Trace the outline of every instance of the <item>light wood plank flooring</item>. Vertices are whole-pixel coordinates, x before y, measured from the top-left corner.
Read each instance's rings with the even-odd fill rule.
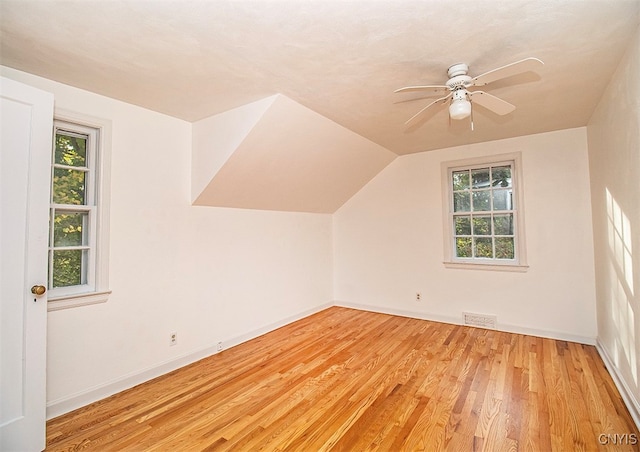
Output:
[[[271,450],[317,451],[486,450],[572,451],[577,450],[638,450],[638,445],[604,445],[600,434],[640,436],[594,346],[333,307],[253,340],[96,403],[47,422],[47,451],[70,450],[130,451]]]

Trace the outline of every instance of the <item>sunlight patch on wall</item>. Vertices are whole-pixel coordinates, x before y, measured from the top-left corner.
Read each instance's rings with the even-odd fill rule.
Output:
[[[611,272],[611,298],[612,302],[611,311],[612,320],[618,331],[618,334],[614,346],[613,355],[617,366],[622,367],[620,362],[621,358],[626,359],[630,370],[637,385],[638,382],[637,361],[637,356],[634,325],[635,321],[635,315],[625,290],[624,285],[616,276],[615,272]]]
[[[620,366],[620,359],[625,357],[636,384],[638,383],[637,356],[635,330],[635,315],[631,302],[634,294],[631,235],[631,224],[628,218],[608,189],[606,190],[609,255],[611,264],[609,273],[611,278],[610,285],[611,314],[613,322],[618,331],[614,352],[615,365]]]
[[[608,228],[609,248],[614,258],[619,271],[623,274],[624,279],[633,297],[634,292],[633,281],[632,249],[632,243],[631,224],[629,220],[607,188],[606,190],[607,211],[608,219]]]

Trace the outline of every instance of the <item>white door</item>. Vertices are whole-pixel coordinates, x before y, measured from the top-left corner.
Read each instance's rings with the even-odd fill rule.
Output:
[[[35,295],[31,292],[33,286],[47,286],[47,251],[49,191],[51,172],[50,168],[52,137],[53,98],[51,94],[2,77],[0,83],[0,451],[39,451],[45,449],[46,413],[46,334],[47,294]]]

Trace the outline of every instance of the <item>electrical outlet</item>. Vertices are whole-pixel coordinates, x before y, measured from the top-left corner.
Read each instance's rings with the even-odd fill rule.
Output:
[[[217,351],[221,351],[223,350],[223,346],[222,342],[218,342],[217,345]]]
[[[170,346],[173,346],[177,344],[177,332],[174,332],[170,333]]]
[[[421,292],[416,292],[416,294],[415,298],[416,302],[420,302],[422,299],[422,297]]]

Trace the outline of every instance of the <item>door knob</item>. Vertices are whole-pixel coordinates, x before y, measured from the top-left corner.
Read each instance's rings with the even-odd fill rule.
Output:
[[[34,285],[31,289],[31,293],[38,296],[41,295],[43,295],[46,291],[46,287],[42,285]]]

